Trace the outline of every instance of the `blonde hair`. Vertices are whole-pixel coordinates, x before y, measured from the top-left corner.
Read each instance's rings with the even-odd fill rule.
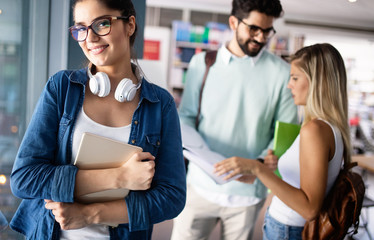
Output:
[[[314,118],[321,118],[336,126],[340,131],[342,135],[344,146],[344,160],[345,166],[351,162],[351,149],[350,132],[348,122],[348,111],[347,80],[344,62],[339,52],[330,44],[324,43],[322,44],[317,44],[303,48],[298,51],[291,57],[291,61],[305,73],[309,82],[309,90],[305,108],[304,124]]]

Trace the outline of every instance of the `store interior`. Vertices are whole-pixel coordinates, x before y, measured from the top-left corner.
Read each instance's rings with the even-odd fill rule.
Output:
[[[284,9],[283,17],[275,21],[274,26],[277,33],[267,45],[268,50],[281,57],[285,58],[303,46],[325,42],[333,44],[341,53],[345,61],[349,83],[349,113],[353,123],[358,117],[363,135],[374,147],[374,63],[374,16],[369,9],[374,9],[374,2],[369,0],[353,2],[346,0],[317,1],[311,0],[302,1],[294,0],[283,0],[282,4]],[[169,90],[174,95],[177,105],[183,93],[184,77],[190,57],[196,52],[216,49],[230,38],[230,31],[226,23],[229,14],[231,1],[227,0],[182,1],[154,0],[147,0],[147,7],[146,24],[144,34],[144,59],[139,61],[147,76],[152,76],[150,80]],[[360,229],[355,239],[372,239],[374,226],[374,208],[363,209],[363,215],[369,219],[367,228],[371,236],[367,234],[365,229]],[[170,235],[173,221],[168,221],[155,226],[154,239],[167,239]],[[373,148],[364,144],[362,139],[358,139],[353,133],[355,154],[373,155]],[[374,200],[374,174],[366,169],[358,169],[365,175],[367,188],[367,195]],[[256,225],[254,239],[261,239],[262,216],[264,208]],[[219,226],[212,233],[211,240],[219,238]]]

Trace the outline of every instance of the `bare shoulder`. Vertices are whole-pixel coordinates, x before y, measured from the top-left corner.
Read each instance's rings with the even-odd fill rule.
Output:
[[[301,128],[300,135],[303,139],[313,140],[317,140],[323,143],[330,142],[332,141],[330,140],[334,140],[334,135],[330,125],[325,122],[321,120],[315,119],[313,119],[307,123]]]

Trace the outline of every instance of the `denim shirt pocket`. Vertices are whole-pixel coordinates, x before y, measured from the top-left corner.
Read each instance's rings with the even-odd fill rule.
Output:
[[[58,141],[61,142],[61,141],[64,136],[69,125],[71,121],[71,117],[68,114],[64,113],[60,120],[59,128],[58,133]]]
[[[146,145],[144,149],[142,149],[146,152],[150,152],[153,156],[156,156],[158,152],[158,150],[161,144],[160,135],[158,134],[154,134],[150,135],[146,135]]]

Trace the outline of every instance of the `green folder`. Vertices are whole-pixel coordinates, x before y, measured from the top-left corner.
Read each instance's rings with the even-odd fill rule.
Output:
[[[292,144],[298,135],[300,131],[300,125],[296,124],[288,123],[277,121],[276,124],[275,128],[274,141],[274,155],[275,155],[279,158],[281,157]],[[281,177],[279,173],[278,168],[275,172],[277,175]]]

